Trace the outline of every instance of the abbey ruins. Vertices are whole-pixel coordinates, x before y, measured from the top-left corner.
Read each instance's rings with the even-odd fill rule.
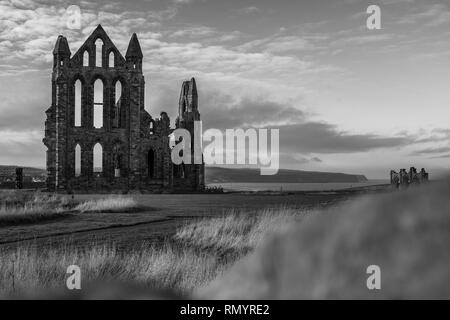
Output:
[[[53,53],[52,94],[52,104],[46,112],[45,135],[43,141],[47,148],[47,189],[53,191],[83,192],[98,191],[121,191],[138,190],[144,192],[187,191],[202,191],[205,185],[204,164],[186,164],[174,165],[171,160],[169,137],[173,130],[167,112],[162,112],[159,117],[152,117],[144,107],[145,83],[143,72],[143,56],[137,36],[133,33],[124,58],[118,50],[100,24],[73,56],[66,37],[59,35]],[[182,85],[175,128],[184,128],[193,135],[193,123],[200,120],[196,82],[193,78]]]

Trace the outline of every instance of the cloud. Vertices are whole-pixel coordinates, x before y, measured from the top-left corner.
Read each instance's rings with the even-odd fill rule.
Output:
[[[170,34],[169,33],[169,38],[183,38],[190,37],[188,38],[207,37],[218,34],[217,33],[217,31],[213,28],[208,27],[204,26],[193,26],[195,27],[191,27],[180,29]]]
[[[443,155],[442,155],[430,157],[430,159],[446,159],[450,158],[450,154],[445,154]]]
[[[31,131],[27,131],[5,130],[3,128],[0,132],[0,150],[3,150],[0,154],[0,164],[21,165],[30,165],[43,167],[45,163],[45,146],[42,144],[43,132],[35,130]]]
[[[172,40],[173,39],[180,41],[191,41],[195,40],[202,41],[202,43],[212,43],[216,42],[220,43],[239,39],[242,35],[240,31],[224,32],[218,31],[217,29],[205,26],[197,25],[192,26],[187,26],[182,28],[178,28],[174,31],[167,33],[167,38]]]
[[[317,50],[326,48],[326,45],[322,44],[317,44],[317,41],[323,41],[328,38],[325,36],[317,36],[279,35],[274,35],[266,38],[255,40],[242,44],[238,48],[243,51],[259,51],[271,53],[275,54],[280,53],[294,52],[296,53],[307,50]]]
[[[445,24],[449,23],[450,19],[450,13],[449,8],[447,4],[440,3],[429,4],[427,0],[426,4],[422,3],[413,7],[412,8],[411,12],[399,18],[397,21],[400,24],[420,24],[421,26],[432,27],[436,27]]]
[[[237,10],[238,14],[245,15],[251,14],[258,13],[261,11],[258,7],[254,6],[251,6],[243,8]]]
[[[285,125],[289,123],[297,123],[305,120],[307,116],[305,112],[292,106],[286,106],[270,100],[266,100],[262,97],[258,99],[247,97],[242,98],[237,101],[232,97],[228,95],[221,95],[210,92],[203,95],[204,106],[201,110],[205,128],[210,128],[227,129],[249,127],[265,127],[279,125],[277,126]]]
[[[340,130],[334,125],[323,122],[305,122],[300,124],[288,125],[280,127],[280,145],[283,150],[305,154],[313,153],[318,154],[350,153],[365,152],[377,149],[386,148],[398,148],[406,146],[414,142],[414,138],[409,136],[383,136],[372,134],[353,134]]]
[[[186,4],[191,3],[196,0],[173,0],[174,3],[179,4]]]
[[[425,132],[421,132],[421,136],[416,141],[416,143],[434,143],[446,141],[450,142],[450,129],[442,128],[434,128],[429,132],[423,131]]]
[[[299,165],[316,164],[321,164],[324,162],[318,157],[309,157],[304,155],[300,153],[282,153],[284,152],[280,153],[280,163],[283,165],[293,166],[291,165],[294,164],[296,165],[294,167]]]
[[[343,38],[340,39],[332,42],[331,45],[347,46],[350,45],[363,45],[371,43],[376,43],[393,39],[395,35],[389,34],[374,34],[372,35],[368,35],[358,36]]]
[[[426,155],[439,153],[443,153],[450,152],[450,146],[443,146],[441,147],[431,147],[418,150],[415,151],[410,154],[412,155]]]
[[[50,83],[50,74],[42,76],[40,72],[29,72],[27,73],[19,73],[10,76],[0,77],[2,81],[1,89],[2,95],[2,101],[0,104],[0,130],[23,130],[25,131],[42,129],[45,118],[45,110],[50,107],[51,88]],[[46,84],[46,88],[42,90],[39,85]],[[5,72],[1,71],[2,75]]]
[[[233,128],[266,127],[280,130],[280,150],[286,154],[294,153],[303,155],[310,154],[326,154],[367,152],[375,149],[404,147],[414,143],[415,137],[405,134],[394,136],[384,136],[372,134],[353,134],[338,129],[335,125],[324,122],[311,121],[308,113],[291,105],[286,105],[261,98],[260,99],[246,98],[236,101],[230,96],[209,93],[203,97],[206,106],[200,109],[205,128],[215,128],[222,129]],[[318,157],[315,162],[322,162]]]
[[[81,19],[82,30],[71,30],[67,28],[66,4],[62,2],[55,5],[30,1],[10,1],[0,0],[0,53],[8,51],[8,55],[4,59],[18,63],[27,61],[27,65],[33,64],[42,64],[42,62],[50,62],[52,58],[51,52],[58,34],[64,34],[70,39],[69,44],[73,50],[73,45],[79,46],[88,34],[92,32],[99,22],[109,26],[109,30],[129,38],[133,29],[145,29],[150,30],[164,21],[172,19],[177,13],[177,8],[169,7],[163,10],[152,10],[132,11],[122,10],[118,12],[109,12],[104,10],[105,7],[100,4],[96,5],[82,4]],[[121,5],[117,2],[116,7]],[[111,4],[106,7],[111,8]]]
[[[26,130],[33,129],[34,130],[42,128],[44,123],[45,119],[44,109],[50,106],[40,105],[40,106],[34,101],[28,101],[22,104],[20,102],[13,105],[19,107],[5,108],[7,109],[2,108],[2,115],[0,118],[0,127],[2,130],[7,129],[22,130]],[[33,106],[32,108],[28,108],[28,106]]]
[[[382,5],[383,4],[388,4],[386,5],[393,4],[400,4],[409,3],[413,3],[417,0],[381,0]]]

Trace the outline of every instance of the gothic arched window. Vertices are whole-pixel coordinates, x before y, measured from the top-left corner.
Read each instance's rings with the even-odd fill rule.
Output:
[[[113,68],[115,67],[115,63],[114,61],[115,55],[113,51],[112,50],[109,54],[108,61],[108,66],[109,68]]]
[[[75,148],[75,177],[77,177],[81,176],[81,148],[79,144],[77,144]]]
[[[75,83],[74,87],[75,93],[74,112],[74,126],[79,127],[81,126],[81,111],[82,91],[82,84],[80,80],[78,79]]]
[[[93,149],[93,172],[98,174],[103,172],[103,149],[101,144],[100,143],[96,143]]]
[[[154,128],[155,130],[154,126],[155,128],[154,122],[155,121],[151,120],[149,125],[149,129],[150,135],[153,135],[154,133]]]
[[[89,66],[89,53],[86,49],[83,54],[83,66]]]
[[[96,63],[95,64],[96,67],[102,67],[103,65],[103,58],[102,60],[103,52],[103,42],[101,39],[97,39],[95,42],[96,55],[95,58]]]
[[[121,100],[122,96],[122,83],[118,80],[115,85],[115,97],[114,116],[114,127],[116,128],[120,128],[121,126],[121,115],[122,109],[121,111],[122,102]]]
[[[94,116],[93,122],[94,128],[102,128],[103,126],[103,122],[104,102],[104,97],[103,93],[104,87],[103,81],[101,79],[97,79],[94,83]]]

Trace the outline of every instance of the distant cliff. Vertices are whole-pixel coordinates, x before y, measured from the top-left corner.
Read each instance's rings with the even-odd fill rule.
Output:
[[[365,182],[369,180],[363,175],[357,175],[338,173],[304,171],[280,169],[277,175],[269,176],[260,176],[260,169],[234,169],[215,167],[206,167],[205,170],[207,183],[247,182],[268,183],[340,183],[338,182],[348,183]]]

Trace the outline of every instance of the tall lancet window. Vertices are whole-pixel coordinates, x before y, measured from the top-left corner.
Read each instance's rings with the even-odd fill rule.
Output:
[[[95,42],[96,54],[96,62],[95,66],[98,67],[102,67],[103,65],[102,61],[103,61],[102,57],[103,47],[103,42],[101,39],[97,39]]]
[[[113,68],[115,67],[114,60],[115,56],[113,51],[111,51],[109,55],[108,62],[108,66],[109,68]]]
[[[82,84],[80,80],[75,81],[75,94],[74,113],[74,124],[77,128],[81,126],[81,109],[82,89]]]
[[[121,80],[118,80],[115,85],[115,99],[114,118],[114,127],[116,128],[120,128],[121,126],[121,115],[122,109],[121,111],[122,100],[121,102],[122,94],[122,85],[120,81]]]
[[[104,87],[103,82],[101,79],[97,79],[94,83],[94,118],[93,120],[94,128],[102,128],[103,126],[103,121],[104,101],[104,97],[103,93]]]
[[[77,144],[75,148],[75,176],[77,177],[81,176],[81,148],[79,144]]]
[[[93,151],[93,171],[95,174],[99,174],[103,172],[103,149],[101,144],[99,143],[98,143],[94,146]]]
[[[83,66],[87,66],[85,67],[89,66],[89,53],[86,49],[83,54]]]

